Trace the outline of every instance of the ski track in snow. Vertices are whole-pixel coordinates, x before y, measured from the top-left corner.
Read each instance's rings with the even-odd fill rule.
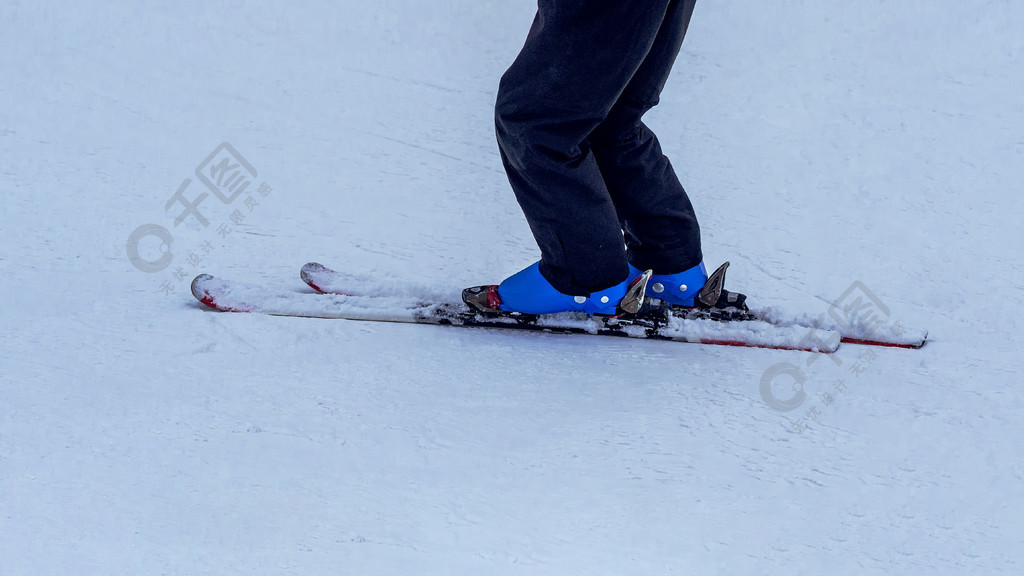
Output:
[[[648,116],[699,211],[709,266],[731,259],[728,284],[762,305],[820,314],[857,281],[890,312],[885,320],[929,329],[930,344],[918,351],[844,346],[833,356],[554,335],[217,314],[192,301],[187,284],[197,272],[302,290],[297,269],[310,259],[442,292],[500,279],[535,260],[537,250],[501,171],[491,124],[496,82],[523,42],[536,4],[457,1],[438,5],[383,0],[372,3],[311,3],[293,11],[255,5],[233,10],[191,1],[162,7],[5,5],[0,40],[0,204],[3,234],[0,335],[0,574],[347,574],[847,574],[1020,573],[1024,543],[1019,317],[994,310],[993,303],[1021,301],[1022,129],[1019,102],[1024,7],[1010,1],[906,4],[780,1],[769,12],[747,3],[698,5],[684,48],[659,107]],[[259,172],[245,195],[229,205],[210,195],[200,206],[211,223],[173,222],[182,205],[165,206],[186,178],[188,199],[203,192],[195,166],[226,140]],[[132,230],[151,222],[172,233],[173,266],[149,275],[131,266],[124,247]],[[805,375],[806,401],[790,413],[769,408],[759,386],[765,372],[782,364]],[[771,393],[793,394],[784,375]],[[155,259],[159,241],[139,247]]]

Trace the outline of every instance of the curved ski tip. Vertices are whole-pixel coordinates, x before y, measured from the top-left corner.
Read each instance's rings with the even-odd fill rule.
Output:
[[[310,262],[301,267],[300,274],[302,281],[315,290],[319,292],[325,292],[319,285],[314,275],[321,274],[335,274],[335,271],[321,264],[314,262]]]
[[[196,276],[191,283],[191,291],[194,297],[201,301],[207,295],[200,285],[214,278],[212,275],[203,273]]]
[[[323,273],[332,274],[337,272],[321,264],[314,262],[309,262],[300,268],[300,276],[302,280],[308,283],[308,279],[314,274],[325,274]]]
[[[319,263],[315,262],[310,262],[302,266],[301,273],[307,274],[318,273],[334,273],[335,271]]]

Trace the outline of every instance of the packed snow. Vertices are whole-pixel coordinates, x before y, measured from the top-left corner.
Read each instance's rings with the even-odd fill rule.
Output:
[[[493,135],[492,110],[498,79],[520,49],[537,5],[529,0],[220,3],[188,0],[171,3],[6,2],[0,9],[0,208],[3,249],[0,253],[0,575],[143,574],[1020,574],[1024,566],[1024,394],[1020,368],[1024,155],[1024,4],[1008,0],[700,2],[661,105],[648,115],[700,216],[708,267],[730,260],[728,287],[748,294],[752,304],[827,318],[859,302],[889,331],[929,330],[929,343],[919,351],[844,345],[833,355],[638,340],[217,313],[193,300],[188,283],[199,273],[302,292],[298,268],[310,260],[434,292],[497,281],[536,260],[538,252],[502,171]]]

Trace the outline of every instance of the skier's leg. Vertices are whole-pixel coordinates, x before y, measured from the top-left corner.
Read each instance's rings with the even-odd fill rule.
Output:
[[[645,59],[602,124],[590,136],[592,150],[616,209],[624,231],[631,264],[640,269],[652,269],[658,274],[674,273],[694,268],[700,264],[702,259],[699,227],[692,205],[654,134],[640,119],[645,113],[657,104],[683,40],[696,0],[673,0],[652,46]]]
[[[541,250],[540,275],[561,293],[584,296],[621,282],[629,275],[619,218],[587,136],[604,120],[649,53],[672,0],[539,0],[537,16],[521,53],[501,80],[496,106],[496,130],[501,154],[511,185]]]

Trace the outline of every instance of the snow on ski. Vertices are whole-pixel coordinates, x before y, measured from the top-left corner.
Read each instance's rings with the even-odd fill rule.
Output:
[[[509,329],[557,333],[602,335],[718,345],[826,352],[834,352],[839,346],[839,333],[814,329],[803,326],[778,326],[762,321],[718,321],[705,318],[685,318],[674,315],[656,320],[644,318],[631,319],[598,317],[569,313],[535,316],[493,316],[474,313],[463,303],[450,298],[425,297],[400,290],[381,290],[381,281],[363,278],[364,283],[347,294],[340,287],[317,284],[322,289],[337,289],[336,293],[316,294],[270,290],[261,286],[229,281],[202,274],[192,281],[192,292],[196,299],[207,306],[225,312],[259,313],[268,315],[383,322],[411,323]],[[303,274],[316,282],[319,277]],[[383,281],[394,289],[396,283]]]
[[[842,314],[794,315],[786,313],[772,307],[751,310],[756,316],[779,326],[801,325],[816,329],[836,331],[842,334],[842,342],[865,345],[914,349],[920,348],[926,343],[928,334],[927,330],[907,326],[897,322],[888,324],[879,321],[877,317],[870,314],[858,314],[846,311]]]
[[[832,333],[841,334],[841,342],[864,345],[905,348],[921,348],[927,340],[927,331],[895,323],[883,326],[874,315],[849,311],[842,314],[791,314],[773,307],[750,310],[752,315],[765,322],[781,327],[804,329],[805,337],[813,338],[832,337]],[[313,289],[326,294],[394,294],[411,290],[407,284],[387,279],[339,272],[318,263],[312,262],[303,266],[300,272],[301,279]],[[416,293],[425,293],[426,289],[412,288]]]

